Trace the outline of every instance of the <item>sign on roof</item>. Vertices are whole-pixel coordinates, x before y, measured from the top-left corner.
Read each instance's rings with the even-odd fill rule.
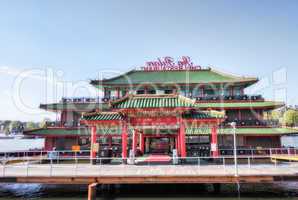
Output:
[[[155,71],[174,70],[200,70],[202,67],[198,65],[194,65],[189,56],[183,56],[178,60],[176,61],[171,57],[158,58],[157,60],[153,61],[146,62],[145,66],[140,68],[143,70],[146,71]]]

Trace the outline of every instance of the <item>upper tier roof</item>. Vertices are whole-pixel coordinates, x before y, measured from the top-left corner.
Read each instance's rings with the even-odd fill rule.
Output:
[[[117,100],[110,102],[112,108],[117,109],[126,109],[130,108],[134,109],[145,108],[183,108],[181,107],[188,108],[194,108],[196,104],[194,100],[175,94],[161,95],[133,95],[131,94],[129,95],[118,100]]]
[[[171,70],[165,71],[151,71],[133,70],[121,75],[112,78],[100,80],[92,80],[91,84],[95,86],[121,85],[125,85],[127,84],[131,85],[138,84],[148,84],[152,83],[157,84],[169,84],[173,83],[184,84],[196,84],[200,83],[204,84],[221,83],[234,83],[243,84],[248,86],[258,81],[258,79],[253,77],[249,77],[237,76],[224,73],[214,70],[210,69],[192,70],[177,70],[169,71]]]

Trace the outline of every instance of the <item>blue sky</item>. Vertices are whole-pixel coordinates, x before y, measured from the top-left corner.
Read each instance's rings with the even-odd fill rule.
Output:
[[[0,1],[0,99],[0,119],[40,120],[45,117],[56,117],[52,114],[29,109],[37,108],[40,102],[55,102],[63,95],[56,83],[43,78],[46,71],[56,73],[59,84],[66,81],[69,85],[76,84],[87,85],[89,79],[97,77],[98,71],[111,71],[124,72],[135,67],[143,65],[146,61],[165,56],[171,56],[175,58],[185,55],[190,56],[196,64],[205,66],[210,65],[222,71],[249,76],[257,76],[262,80],[260,84],[250,90],[255,93],[260,93],[269,99],[285,101],[289,104],[298,104],[297,84],[298,48],[298,0],[280,1],[265,0],[259,1],[234,1],[230,0],[208,1],[191,0],[187,1],[173,1],[159,0],[147,1],[143,0],[127,1],[72,1],[68,0],[60,1],[51,0],[47,1],[17,1]],[[92,89],[83,87],[79,90],[70,93],[74,96],[82,96],[86,93],[96,95]],[[45,95],[44,87],[48,84],[57,89],[57,94],[51,95]],[[29,70],[35,74],[29,73],[24,81],[19,81],[20,74]],[[23,82],[18,92],[14,91],[18,82]],[[17,102],[16,95],[22,98],[22,102]]]

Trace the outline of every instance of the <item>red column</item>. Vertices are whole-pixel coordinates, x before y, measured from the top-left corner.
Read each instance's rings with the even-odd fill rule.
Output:
[[[178,152],[178,145],[179,147],[178,142],[178,137],[176,135],[175,140],[175,148]]]
[[[112,147],[112,136],[108,136],[109,149],[110,148]]]
[[[140,133],[140,150],[143,154],[145,151],[145,138],[143,133]]]
[[[122,126],[122,158],[125,159],[127,158],[127,125],[125,122]]]
[[[181,120],[179,132],[180,136],[180,142],[181,150],[180,148],[181,152],[181,157],[186,157],[186,151],[185,136],[185,125],[183,121]]]
[[[177,145],[177,152],[179,156],[181,151],[180,147],[181,149],[180,140],[180,131],[179,129],[176,137],[178,147]]]
[[[97,130],[96,126],[92,126],[91,129],[91,139],[90,154],[90,159],[92,159],[96,158],[96,151],[95,147],[96,143],[96,134]]]
[[[138,134],[137,130],[134,130],[133,134],[132,149],[135,154],[136,152],[138,140]]]
[[[217,126],[212,126],[211,129],[211,149],[212,157],[218,157],[219,155],[218,147],[217,134]]]

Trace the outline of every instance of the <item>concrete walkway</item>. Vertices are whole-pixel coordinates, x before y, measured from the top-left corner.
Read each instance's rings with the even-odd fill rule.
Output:
[[[58,176],[81,177],[114,176],[122,177],[131,176],[149,176],[147,177],[156,176],[230,176],[235,174],[234,165],[205,165],[201,166],[195,165],[155,165],[147,166],[125,165],[109,165],[71,164],[32,164],[28,165],[25,163],[20,164],[8,165],[4,167],[0,165],[0,177],[53,177]],[[250,175],[248,176],[259,175],[298,175],[298,163],[289,163],[287,164],[280,164],[275,166],[274,164],[257,164],[249,166],[247,165],[238,165],[239,175],[243,176]]]

